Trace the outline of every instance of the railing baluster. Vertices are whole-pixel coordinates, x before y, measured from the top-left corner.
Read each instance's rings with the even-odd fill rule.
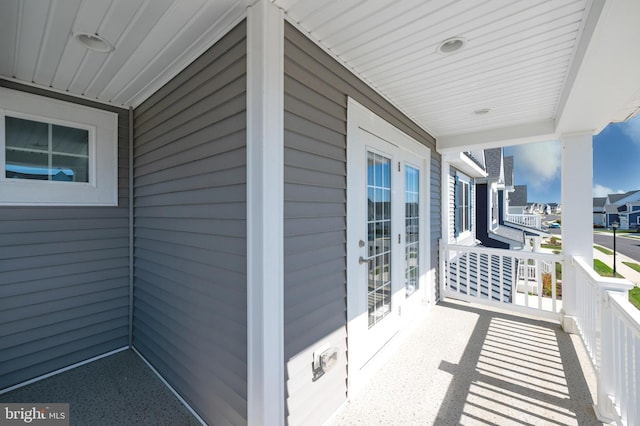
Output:
[[[616,358],[616,385],[615,389],[616,389],[615,395],[620,399],[623,392],[623,382],[624,378],[623,375],[624,355],[624,351],[618,351]],[[623,344],[624,340],[623,332],[623,326],[622,321],[618,318],[616,318],[615,323],[616,334],[614,346],[616,348],[621,348]]]
[[[633,351],[633,359],[635,367],[635,377],[633,383],[634,383],[632,397],[633,395],[633,401],[640,401],[640,334],[636,334],[634,338]],[[629,420],[629,424],[636,424],[640,423],[640,404],[632,404],[633,418]]]
[[[626,374],[624,375],[625,385],[625,391],[623,397],[623,405],[625,413],[624,414],[623,419],[627,421],[627,424],[636,424],[629,422],[629,417],[632,417],[631,412],[633,405],[638,405],[638,401],[633,399],[629,401],[629,397],[633,394],[633,386],[634,388],[633,379],[633,332],[629,326],[625,324],[625,330],[626,338],[624,346],[625,350],[624,352],[626,356],[627,362],[625,369]]]
[[[471,252],[467,250],[467,264],[465,265],[467,268],[467,295],[471,297],[471,270],[469,269],[471,265]]]
[[[478,298],[482,298],[481,290],[482,286],[482,282],[480,270],[481,268],[482,258],[482,254],[476,253],[476,269],[477,291],[477,296]],[[491,298],[490,293],[488,289],[488,295],[489,301]]]
[[[541,266],[543,262],[542,262],[538,260],[534,260],[537,271],[536,282],[537,282],[538,302],[538,309],[542,310],[542,295],[543,291],[542,278],[542,273]]]
[[[504,302],[504,283],[503,285],[504,277],[504,256],[500,255],[499,257],[498,255],[499,269],[499,274],[500,296],[500,303]]]
[[[552,306],[552,310],[554,313],[558,312],[556,307],[557,293],[556,288],[557,284],[556,269],[556,263],[555,261],[550,265],[552,265],[550,273],[551,275],[551,284]]]
[[[487,254],[487,285],[490,290],[490,294],[489,298],[491,299],[492,290],[493,290],[492,268],[492,263],[493,255],[489,254]],[[502,296],[499,292],[498,299],[500,301],[502,300]]]

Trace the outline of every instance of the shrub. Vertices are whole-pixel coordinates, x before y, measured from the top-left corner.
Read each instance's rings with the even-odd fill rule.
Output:
[[[542,276],[542,295],[545,297],[552,297],[552,277],[550,273],[544,273]],[[556,282],[556,299],[561,300],[562,298],[562,288],[561,283],[558,279]]]

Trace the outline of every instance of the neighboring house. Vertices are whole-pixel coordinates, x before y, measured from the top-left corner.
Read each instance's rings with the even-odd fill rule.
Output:
[[[629,202],[622,206],[619,212],[620,224],[620,228],[624,230],[636,229],[640,228],[640,201],[633,202]]]
[[[527,199],[527,185],[514,185],[514,191],[509,194],[508,203],[509,207],[507,213],[514,214],[535,213],[536,212],[535,204],[528,204]]]
[[[553,202],[547,204],[548,208],[549,214],[560,214],[561,212],[561,205],[558,203]]]
[[[626,211],[626,204],[640,201],[640,190],[634,190],[623,193],[610,194],[606,196],[604,207],[605,214],[604,223],[605,227],[610,228],[615,221],[620,225],[621,219],[620,214]]]
[[[613,223],[620,223],[619,213],[619,209],[622,207],[615,204],[609,204],[605,206],[605,227],[611,228]]]
[[[484,151],[477,152],[464,152],[453,155],[444,155],[442,160],[443,168],[442,172],[444,177],[443,185],[447,190],[445,199],[448,199],[448,222],[447,233],[449,243],[461,245],[476,245],[476,230],[475,217],[477,209],[476,204],[476,179],[487,177]]]
[[[494,244],[486,247],[508,248],[519,245],[517,239],[520,238],[519,247],[523,245],[522,232],[514,229],[501,228],[497,223],[499,215],[497,192],[491,197],[491,189],[496,189],[497,178],[503,174],[501,160],[496,158],[496,151],[502,157],[502,149],[459,153],[454,155],[442,155],[444,197],[448,201],[448,222],[447,231],[449,244],[460,246],[474,246],[488,241],[488,226],[494,225],[492,233],[496,239],[492,240]],[[490,267],[488,258],[463,255],[450,259],[450,268],[451,288],[464,294],[485,294],[493,300],[500,301],[502,292],[502,302],[511,303],[511,275],[506,274],[502,284],[490,278],[471,273],[468,271]],[[505,263],[503,267],[512,267],[511,263]],[[506,236],[500,237],[496,232],[500,232]],[[492,217],[497,218],[494,224]]]
[[[606,216],[605,213],[605,209],[606,197],[593,197],[593,222],[594,226],[605,226],[605,220]]]
[[[508,157],[509,161],[504,157],[502,147],[484,150],[486,165],[487,176],[476,179],[476,199],[477,203],[476,218],[477,225],[476,238],[486,247],[509,249],[522,249],[525,242],[524,238],[525,232],[521,229],[510,226],[505,222],[505,206],[504,201],[507,188],[507,175],[511,187],[513,180],[513,157]]]
[[[0,391],[6,391],[123,350],[134,349],[205,424],[322,425],[376,374],[381,354],[394,350],[405,333],[440,300],[446,259],[439,257],[440,243],[475,244],[475,179],[487,177],[484,148],[557,139],[562,140],[562,169],[574,177],[561,183],[573,202],[562,204],[566,214],[587,215],[579,209],[591,196],[591,136],[613,120],[624,120],[640,106],[620,103],[640,90],[640,66],[631,54],[639,36],[632,1],[571,2],[571,12],[538,0],[510,4],[508,8],[477,2],[318,2],[301,0],[101,1],[41,1],[0,1],[1,40],[0,45],[0,168],[5,170],[0,179]],[[579,226],[563,226],[564,268],[575,268],[570,256],[582,256],[588,263],[593,250]],[[457,256],[482,281],[489,270],[515,271],[516,261]],[[500,281],[499,299],[509,299],[509,278],[497,272],[489,280]],[[509,42],[482,36],[509,28]],[[522,202],[512,195],[510,208],[526,208],[526,187]],[[494,283],[477,293],[495,299]],[[540,84],[537,70],[545,68],[545,84]],[[564,274],[565,283],[578,273]]]

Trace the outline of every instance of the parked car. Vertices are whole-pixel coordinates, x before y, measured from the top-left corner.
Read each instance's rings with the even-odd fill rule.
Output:
[[[561,226],[560,224],[556,222],[553,222],[548,225],[550,229],[551,228],[560,228]]]

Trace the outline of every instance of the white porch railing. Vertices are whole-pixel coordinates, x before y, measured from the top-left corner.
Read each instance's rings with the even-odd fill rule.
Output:
[[[498,305],[524,313],[559,319],[562,306],[562,286],[561,282],[562,256],[552,254],[505,250],[474,246],[465,246],[441,244],[440,260],[441,264],[440,270],[443,296],[480,303]]]
[[[577,330],[581,337],[597,372],[597,413],[600,420],[621,425],[640,425],[640,313],[628,300],[627,291],[634,286],[628,280],[601,277],[581,257],[572,257],[570,265],[563,265],[563,257],[559,255],[495,249],[475,246],[448,245],[440,242],[440,279],[442,296],[501,307],[514,311],[561,320],[561,313],[568,318],[574,317]],[[574,304],[566,300],[566,307],[575,312],[562,312],[562,281],[561,277],[563,266],[570,268],[575,272],[566,271],[566,276],[575,276],[575,282],[564,282],[572,288],[571,299],[575,298]]]
[[[506,214],[505,219],[507,221],[519,225],[531,228],[540,229],[542,224],[541,220],[541,216],[534,214]]]
[[[573,257],[573,263],[576,269],[576,325],[597,372],[598,390],[598,398],[597,409],[600,420],[625,425],[640,425],[640,312],[628,300],[627,291],[634,286],[626,280],[600,277],[581,257]]]

